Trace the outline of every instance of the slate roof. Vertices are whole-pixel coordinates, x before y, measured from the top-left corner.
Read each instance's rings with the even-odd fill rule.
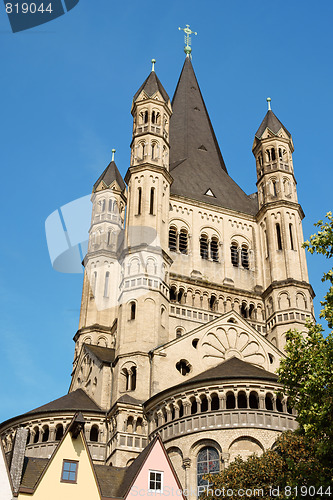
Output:
[[[106,168],[98,179],[95,183],[93,187],[93,192],[95,192],[96,188],[97,188],[101,181],[103,181],[108,188],[111,185],[114,180],[116,180],[122,192],[125,188],[125,184],[123,179],[114,161],[111,161],[109,165]]]
[[[281,128],[286,132],[289,137],[291,137],[291,136],[290,132],[286,129],[273,112],[272,110],[268,110],[260,126],[255,135],[260,140],[262,136],[267,127],[268,127],[276,136],[277,134]]]
[[[245,379],[243,378],[259,379],[277,381],[278,377],[276,374],[255,366],[250,363],[246,362],[235,357],[233,357],[210,369],[188,380],[189,383],[216,379]]]
[[[143,89],[149,97],[151,97],[158,91],[160,92],[165,102],[169,102],[169,97],[162,84],[158,78],[155,72],[156,71],[152,71],[144,82],[139,89],[135,94],[133,98],[134,103],[139,96]]]
[[[190,59],[186,58],[175,92],[172,102],[173,114],[170,121],[170,172],[174,180],[171,186],[171,194],[181,195],[185,197],[242,212],[254,215],[258,210],[257,200],[252,199],[229,177],[210,119]],[[211,196],[205,194],[210,189],[215,195]]]
[[[29,488],[33,489],[48,463],[50,459],[44,458],[39,458],[25,457],[23,466],[22,477],[20,486],[22,487]]]
[[[115,349],[104,347],[87,344],[85,344],[85,349],[89,351],[95,355],[98,359],[104,363],[110,364],[114,361],[115,357]]]
[[[117,403],[126,403],[139,405],[143,404],[144,401],[143,400],[139,400],[127,394],[123,394],[117,401]]]
[[[101,412],[102,410],[82,389],[78,389],[72,392],[71,392],[64,396],[42,406],[32,410],[26,413],[28,415],[37,413],[62,410],[75,411],[94,411]]]

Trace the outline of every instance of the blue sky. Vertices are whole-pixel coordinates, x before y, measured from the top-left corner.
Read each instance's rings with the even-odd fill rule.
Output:
[[[305,239],[314,232],[313,224],[332,208],[332,36],[333,2],[323,0],[316,6],[310,1],[273,2],[227,1],[187,2],[80,0],[79,5],[67,14],[39,28],[12,34],[2,3],[0,9],[1,75],[0,81],[1,121],[0,155],[2,178],[2,239],[0,260],[2,317],[1,340],[1,396],[0,421],[29,410],[63,395],[68,391],[74,348],[72,338],[77,329],[81,296],[82,274],[59,274],[52,269],[46,243],[44,226],[47,216],[62,205],[90,193],[93,184],[110,160],[112,147],[117,148],[116,163],[124,176],[129,164],[132,123],[130,112],[132,96],[150,72],[152,57],[157,60],[156,71],[166,90],[172,97],[183,63],[183,35],[177,28],[188,24],[199,34],[193,38],[193,64],[229,173],[248,194],[256,190],[255,163],[251,151],[254,135],[266,112],[266,96],[272,97],[272,109],[292,134],[295,146],[294,164],[300,202],[306,215],[303,225]],[[315,306],[317,318],[326,286],[321,284],[321,276],[330,263],[318,256],[308,255],[309,278],[317,295]]]

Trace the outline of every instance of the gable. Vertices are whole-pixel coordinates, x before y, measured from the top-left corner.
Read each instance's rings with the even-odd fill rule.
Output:
[[[170,387],[170,377],[175,385],[183,383],[216,366],[229,359],[235,357],[260,369],[275,373],[279,365],[279,361],[283,354],[239,315],[232,311],[160,347],[154,351],[153,364],[153,393],[155,394]]]
[[[171,463],[167,457],[166,453],[162,446],[160,440],[156,440],[134,481],[131,488],[128,493],[124,498],[129,499],[140,496],[140,497],[153,496],[157,494],[160,497],[167,497],[174,496],[171,492],[179,491],[178,498],[183,498],[180,492],[180,485],[177,479]],[[149,479],[150,471],[162,472],[162,482],[163,484],[161,493],[149,492]]]
[[[38,500],[56,500],[68,498],[72,500],[82,500],[82,498],[89,498],[89,500],[100,500],[100,493],[96,482],[92,464],[81,431],[76,439],[72,438],[71,433],[68,431],[51,458],[49,463],[36,486],[34,491],[29,492],[21,488],[18,498],[26,498],[26,494],[30,493],[28,496]],[[77,483],[62,482],[61,479],[63,464],[64,460],[77,462]]]

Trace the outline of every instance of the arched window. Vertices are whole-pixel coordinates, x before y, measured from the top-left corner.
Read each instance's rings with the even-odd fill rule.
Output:
[[[209,307],[211,311],[215,311],[216,305],[216,296],[214,295],[212,295],[209,300]]]
[[[176,331],[176,338],[178,338],[182,336],[182,329],[179,329],[179,327]]]
[[[229,392],[227,395],[226,400],[226,409],[234,409],[236,405],[235,404],[235,396],[233,392]]]
[[[99,430],[97,425],[93,425],[91,428],[90,433],[90,441],[97,442],[98,442]]]
[[[143,426],[143,421],[141,417],[139,417],[136,422],[136,427],[135,432],[139,434],[142,434]]]
[[[101,211],[103,212],[105,211],[106,203],[105,199],[103,199],[101,203]]]
[[[153,111],[152,114],[152,124],[155,124],[155,118],[156,114],[155,116],[155,111]]]
[[[276,157],[275,150],[273,147],[271,150],[271,155],[272,161],[275,161]]]
[[[282,150],[283,149],[279,148],[279,159],[282,160],[283,159],[283,155]]]
[[[98,272],[94,271],[92,277],[93,278],[92,281],[92,292],[95,297],[96,290],[97,278],[97,273]]]
[[[155,150],[156,144],[154,143],[152,143],[151,148],[151,158],[154,159],[155,159]]]
[[[184,254],[187,254],[188,252],[188,234],[186,230],[185,229],[181,229],[179,235],[179,251]]]
[[[145,124],[148,123],[148,111],[145,111],[144,114],[144,122]]]
[[[249,396],[249,405],[251,409],[258,409],[259,407],[258,398],[258,394],[254,391],[252,391]]]
[[[206,396],[203,396],[201,399],[201,412],[205,412],[208,411],[208,400]]]
[[[113,208],[113,204],[111,199],[110,198],[108,205],[108,211],[110,212],[114,211],[112,210]]]
[[[206,259],[208,259],[208,239],[206,235],[201,235],[200,240],[200,252],[201,258]]]
[[[58,424],[56,428],[56,434],[55,439],[56,441],[60,441],[62,439],[64,431],[63,429],[63,425],[62,424]]]
[[[239,392],[237,397],[238,407],[239,408],[244,409],[242,408],[247,408],[247,398],[245,392]]]
[[[280,224],[278,223],[276,223],[276,228],[277,244],[278,250],[282,250],[282,244],[281,231]]]
[[[272,189],[273,193],[272,193],[275,198],[277,195],[277,189],[276,182],[274,179],[272,182]]]
[[[136,314],[136,304],[135,302],[131,302],[130,305],[130,320],[135,320]]]
[[[178,401],[179,414],[179,418],[182,418],[184,414],[184,409],[182,401]]]
[[[43,427],[42,442],[47,442],[49,438],[49,427],[47,426],[45,426]]]
[[[39,441],[39,434],[40,436],[39,428],[37,427],[35,427],[34,432],[34,438],[33,442],[36,443],[40,442]]]
[[[272,411],[273,409],[273,398],[271,394],[266,394],[265,399],[265,406],[266,410]]]
[[[110,246],[111,244],[111,238],[112,232],[110,229],[108,232],[107,243],[107,245]]]
[[[215,411],[219,410],[219,399],[217,395],[215,394],[214,394],[211,399],[211,410],[213,411]]]
[[[238,246],[236,243],[232,243],[231,248],[231,260],[232,264],[234,267],[238,267],[239,265],[239,261]]]
[[[216,474],[220,472],[219,457],[218,451],[212,447],[206,447],[202,449],[198,452],[197,463],[197,486],[208,486],[208,480],[203,479],[203,476],[210,474]]]
[[[247,304],[244,302],[242,302],[240,309],[240,313],[243,318],[247,318],[248,316]]]
[[[105,275],[104,293],[104,295],[105,299],[106,298],[108,297],[109,283],[109,279],[110,273],[107,271]]]
[[[270,162],[271,160],[271,155],[270,150],[266,150],[267,161]]]
[[[197,402],[195,398],[194,397],[191,401],[191,415],[196,414],[197,412]]]
[[[219,258],[218,239],[215,237],[213,237],[210,244],[210,254],[212,260],[216,262],[218,262]]]
[[[135,390],[136,388],[137,372],[136,366],[133,366],[131,370],[131,390]]]
[[[177,229],[174,227],[170,227],[169,232],[169,247],[170,251],[177,251]]]
[[[175,287],[171,287],[170,290],[170,301],[172,302],[176,302],[177,298],[176,289]]]
[[[249,260],[248,249],[246,245],[242,245],[241,250],[241,263],[243,268],[245,269],[249,269]]]
[[[137,215],[140,215],[141,214],[142,206],[142,189],[140,186],[138,189],[138,208]]]
[[[150,210],[149,212],[152,216],[154,213],[154,202],[155,188],[151,188],[150,193]]]
[[[283,407],[282,402],[279,396],[278,398],[277,396],[276,401],[276,408],[278,412],[283,412]]]
[[[290,242],[291,250],[294,250],[293,233],[293,229],[292,224],[289,224],[289,228]]]

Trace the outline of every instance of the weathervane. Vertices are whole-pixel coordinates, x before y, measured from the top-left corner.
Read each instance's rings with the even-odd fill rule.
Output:
[[[191,47],[191,39],[190,35],[192,34],[197,35],[197,32],[192,31],[189,26],[190,25],[186,25],[186,28],[178,28],[179,30],[183,30],[185,34],[184,36],[184,40],[186,45],[184,48],[184,52],[186,53],[186,57],[191,57],[192,48]]]

